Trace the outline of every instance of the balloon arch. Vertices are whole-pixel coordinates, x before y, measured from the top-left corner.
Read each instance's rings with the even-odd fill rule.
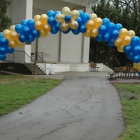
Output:
[[[19,47],[23,47],[25,42],[32,42],[37,38],[42,37],[46,37],[49,32],[53,34],[55,34],[59,31],[63,32],[65,34],[69,33],[71,30],[74,35],[78,35],[79,33],[83,33],[85,37],[95,37],[97,41],[101,42],[103,41],[107,42],[109,46],[113,47],[116,46],[118,51],[121,52],[125,52],[127,55],[128,59],[130,59],[134,62],[133,64],[134,68],[138,70],[138,74],[140,75],[140,38],[137,36],[135,36],[135,32],[133,30],[129,30],[129,31],[125,28],[119,23],[115,24],[112,22],[107,18],[102,19],[100,18],[94,13],[91,14],[85,13],[84,14],[82,10],[75,10],[71,11],[68,7],[63,7],[62,11],[58,11],[54,12],[53,10],[49,10],[46,14],[38,15],[34,15],[34,19],[26,20],[22,20],[21,23],[16,25],[17,26],[12,25],[9,29],[4,30],[0,35],[0,60],[5,60],[8,53],[12,53],[14,52],[14,48]]]

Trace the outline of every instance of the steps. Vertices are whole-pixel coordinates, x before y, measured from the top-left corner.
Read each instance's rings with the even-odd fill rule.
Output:
[[[36,64],[32,63],[25,63],[27,64],[23,64],[32,72],[32,75],[46,75],[45,72],[40,69]]]

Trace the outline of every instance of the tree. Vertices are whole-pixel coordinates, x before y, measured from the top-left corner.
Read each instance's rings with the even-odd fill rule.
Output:
[[[134,30],[137,36],[140,36],[140,0],[108,0],[110,1],[104,0],[100,0],[100,2],[94,5],[93,4],[92,11],[98,15],[98,17],[105,18],[109,18],[111,22],[117,23],[121,23],[123,26],[125,28],[129,30]],[[126,53],[119,53],[116,48],[117,47],[109,47],[107,43],[103,42],[102,43],[98,43],[95,38],[91,38],[91,42],[90,49],[91,50],[90,55],[90,61],[102,62],[109,66],[113,68],[113,67],[121,65],[131,65],[132,63],[133,62],[129,60],[125,54]],[[96,53],[96,58],[92,56],[94,53],[95,55]],[[96,45],[96,50],[94,48],[95,48]],[[113,63],[116,62],[118,63]]]
[[[10,1],[8,0],[0,0],[0,32],[1,32],[8,27],[9,27],[9,26],[11,23],[12,22],[10,18],[6,15],[7,9],[10,4]]]

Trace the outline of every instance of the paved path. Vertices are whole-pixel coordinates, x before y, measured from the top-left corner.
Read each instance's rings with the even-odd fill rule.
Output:
[[[24,107],[14,112],[0,118],[0,140],[112,140],[118,137],[123,132],[124,128],[124,123],[122,118],[122,114],[120,102],[120,99],[117,92],[113,86],[107,81],[105,77],[66,76],[64,81],[58,86],[46,94]]]

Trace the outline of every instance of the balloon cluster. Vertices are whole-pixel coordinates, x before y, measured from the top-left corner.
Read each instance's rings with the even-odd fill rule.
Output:
[[[42,37],[46,37],[49,32],[53,33],[51,34],[57,34],[59,30],[65,34],[69,33],[71,30],[74,35],[78,35],[79,33],[83,33],[85,37],[95,37],[97,41],[102,42],[100,41],[104,41],[107,42],[109,46],[114,47],[112,46],[116,46],[118,51],[120,52],[124,52],[126,53],[128,58],[132,60],[134,63],[134,68],[138,69],[140,76],[140,38],[136,36],[134,31],[125,29],[120,23],[115,24],[112,22],[107,18],[102,19],[99,17],[94,13],[91,14],[85,13],[81,10],[72,10],[72,11],[67,7],[63,7],[62,11],[58,11],[54,12],[53,10],[49,10],[46,14],[38,15],[34,15],[34,19],[26,20],[22,20],[22,22],[21,23],[16,25],[17,26],[12,25],[9,29],[4,30],[0,35],[0,60],[5,60],[6,58],[6,54],[8,53],[12,53],[14,52],[14,48],[24,46],[24,42],[32,42],[37,38]]]

